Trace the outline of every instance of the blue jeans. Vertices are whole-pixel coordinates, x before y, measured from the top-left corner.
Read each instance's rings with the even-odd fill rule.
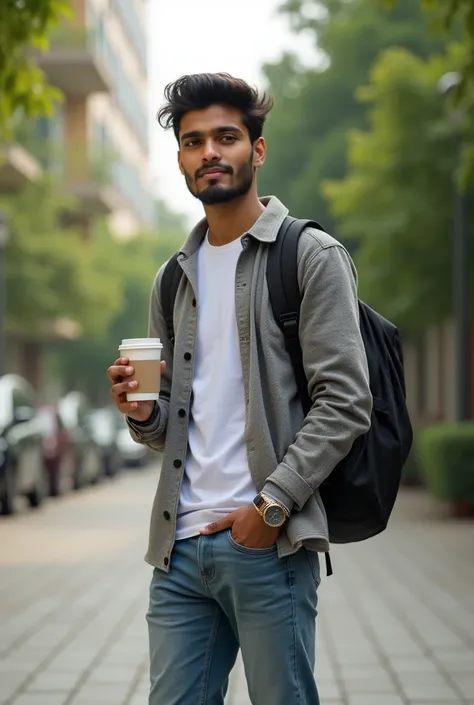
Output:
[[[279,560],[276,548],[248,549],[235,543],[229,530],[218,534],[177,541],[173,551],[169,574],[155,568],[150,588],[150,603],[147,618],[149,629],[151,672],[151,687],[149,705],[223,705],[230,673],[240,646],[252,705],[320,705],[314,674],[315,648],[315,625],[317,609],[317,589],[320,579],[318,555],[303,548],[291,556]]]

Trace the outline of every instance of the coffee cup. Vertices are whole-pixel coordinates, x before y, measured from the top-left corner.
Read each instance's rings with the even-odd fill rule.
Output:
[[[135,338],[133,339],[123,339],[119,349],[121,355],[129,359],[130,364],[134,369],[134,374],[126,379],[129,381],[138,381],[138,386],[135,392],[127,392],[127,401],[131,402],[138,401],[155,401],[159,399],[161,376],[160,364],[162,347],[163,347],[159,338]]]

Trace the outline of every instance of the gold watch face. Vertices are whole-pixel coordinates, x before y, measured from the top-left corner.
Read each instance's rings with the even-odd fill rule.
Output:
[[[277,527],[281,526],[285,519],[285,514],[283,510],[280,506],[276,505],[270,505],[265,511],[264,515],[264,519],[266,524],[273,527]]]

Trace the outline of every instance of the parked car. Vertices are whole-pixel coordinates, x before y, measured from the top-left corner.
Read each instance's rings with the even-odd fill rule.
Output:
[[[127,425],[119,430],[117,438],[117,445],[124,465],[130,467],[141,467],[145,465],[149,457],[148,447],[137,443],[131,438],[131,435]]]
[[[117,416],[113,409],[107,407],[93,410],[91,416],[91,427],[94,438],[100,450],[105,475],[109,477],[115,476],[121,467],[122,461],[117,442],[118,432]]]
[[[91,420],[91,406],[86,396],[80,392],[70,392],[58,402],[58,408],[61,421],[72,437],[74,448],[74,456],[75,460],[73,488],[77,490],[84,486],[98,482],[104,474],[101,459],[100,449],[93,435]]]
[[[34,390],[26,380],[17,375],[9,374],[0,378],[0,505],[2,514],[12,514],[15,510],[15,501],[18,496],[25,496],[31,507],[39,507],[47,493],[47,480],[43,455],[43,446]]]
[[[43,442],[44,461],[48,477],[49,492],[51,496],[58,496],[73,487],[75,472],[75,451],[73,435],[63,424],[57,404],[44,404],[39,407],[38,412]]]

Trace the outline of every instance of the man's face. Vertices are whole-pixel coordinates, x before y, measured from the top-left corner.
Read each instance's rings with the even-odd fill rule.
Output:
[[[208,108],[187,113],[181,121],[179,140],[180,147],[178,158],[181,172],[185,177],[186,183],[191,193],[205,205],[228,203],[248,193],[253,184],[256,169],[263,165],[265,154],[265,143],[262,138],[251,144],[247,128],[243,123],[240,111],[226,106],[215,105]]]

